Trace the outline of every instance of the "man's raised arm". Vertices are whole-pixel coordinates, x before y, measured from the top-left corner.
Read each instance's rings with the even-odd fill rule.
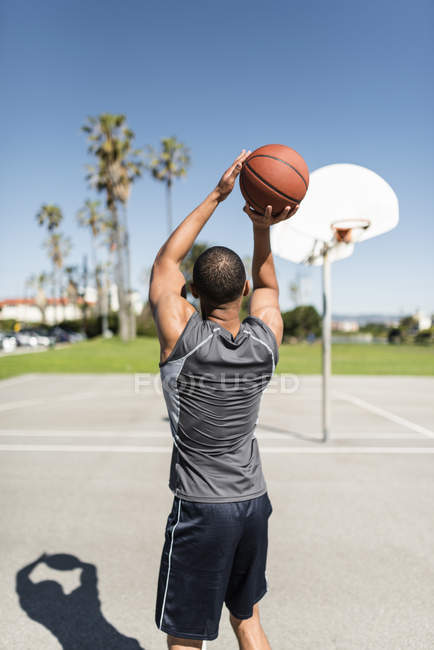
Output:
[[[279,304],[279,290],[270,243],[270,226],[295,214],[297,207],[291,209],[288,205],[278,217],[272,218],[272,207],[268,205],[263,215],[251,210],[247,204],[243,209],[249,216],[253,223],[254,248],[252,266],[253,291],[250,302],[250,314],[259,318],[265,322],[273,332],[279,346],[282,340],[283,332],[283,324]]]
[[[234,187],[235,180],[241,169],[244,161],[250,152],[243,151],[223,175],[216,187],[199,206],[194,209],[175,230],[157,253],[152,269],[149,293],[149,301],[157,328],[161,349],[161,361],[165,360],[169,355],[195,308],[185,298],[185,280],[180,268],[181,262],[188,253],[200,232],[215,210],[218,204],[228,196]]]

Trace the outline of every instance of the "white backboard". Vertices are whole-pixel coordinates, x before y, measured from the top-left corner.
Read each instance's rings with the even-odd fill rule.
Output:
[[[379,235],[395,227],[399,218],[399,204],[395,193],[384,179],[371,170],[354,164],[333,164],[318,169],[311,173],[308,192],[295,216],[271,227],[271,241],[273,252],[280,257],[299,263],[322,264],[321,252],[325,244],[333,245],[329,255],[331,262],[350,256],[354,249],[354,244],[334,243],[334,232],[332,225],[335,221],[348,220],[368,220],[371,226],[359,234],[359,242]]]

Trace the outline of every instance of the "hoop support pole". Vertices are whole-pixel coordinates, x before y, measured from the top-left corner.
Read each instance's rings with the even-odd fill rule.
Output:
[[[326,246],[323,252],[322,282],[323,286],[323,307],[322,330],[322,426],[323,442],[327,442],[330,432],[331,409],[330,400],[331,355],[331,264],[329,256],[329,250]]]

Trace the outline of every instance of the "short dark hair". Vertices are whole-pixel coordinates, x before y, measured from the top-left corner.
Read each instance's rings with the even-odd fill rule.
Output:
[[[241,296],[243,291],[246,279],[246,273],[244,265],[239,255],[230,249],[223,246],[214,246],[204,251],[197,259],[194,265],[193,272],[193,282],[200,296],[214,305],[223,304],[235,300]]]

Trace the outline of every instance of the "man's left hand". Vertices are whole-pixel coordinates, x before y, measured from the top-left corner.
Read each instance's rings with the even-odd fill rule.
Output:
[[[299,207],[299,204],[286,206],[282,212],[274,217],[272,215],[272,206],[268,204],[263,214],[256,211],[246,203],[243,210],[250,217],[255,227],[265,229],[281,221],[288,219],[296,213]]]
[[[232,165],[228,168],[221,178],[216,189],[219,195],[218,202],[225,200],[234,187],[235,181],[241,170],[244,162],[250,154],[250,150],[247,151],[243,149]]]

